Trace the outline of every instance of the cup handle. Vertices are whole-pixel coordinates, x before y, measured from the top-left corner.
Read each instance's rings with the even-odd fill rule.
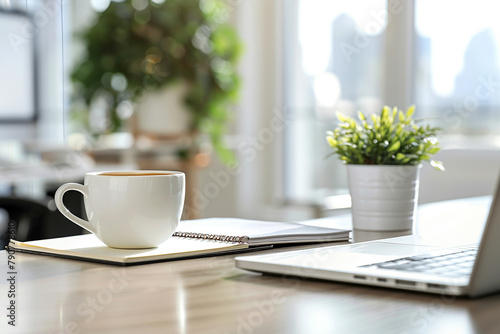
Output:
[[[55,194],[55,202],[56,206],[61,213],[68,219],[74,223],[78,225],[92,233],[95,233],[95,229],[90,223],[90,222],[82,219],[76,216],[68,210],[65,206],[63,202],[63,197],[66,192],[72,190],[80,192],[84,197],[88,197],[88,187],[77,183],[67,183],[60,186],[57,190]]]

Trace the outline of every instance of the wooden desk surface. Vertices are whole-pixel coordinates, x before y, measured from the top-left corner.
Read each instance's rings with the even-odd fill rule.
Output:
[[[459,299],[444,296],[359,286],[348,284],[257,274],[235,268],[233,256],[225,256],[159,263],[129,267],[121,267],[25,254],[16,254],[16,269],[15,300],[16,328],[8,325],[9,304],[8,292],[10,288],[6,252],[2,250],[0,257],[2,276],[0,287],[3,314],[0,321],[0,333],[219,333],[223,334],[244,333],[484,333],[500,333],[500,294],[475,300]],[[440,213],[457,212],[456,207],[463,208],[461,217],[484,217],[486,207],[483,202],[459,202],[451,206],[441,206]],[[451,221],[457,227],[468,226],[469,236],[476,237],[482,223]],[[428,231],[425,223],[420,222],[415,231],[416,235],[425,235]],[[428,224],[438,231],[449,233],[444,224]],[[424,209],[419,216],[427,218]],[[436,212],[437,206],[431,207],[427,209]],[[321,220],[317,224],[325,224],[326,220]],[[290,250],[283,248],[277,251]]]

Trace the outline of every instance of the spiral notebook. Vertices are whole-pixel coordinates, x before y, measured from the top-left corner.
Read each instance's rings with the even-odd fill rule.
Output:
[[[336,241],[348,239],[350,231],[309,226],[293,223],[274,222],[227,218],[210,218],[208,219],[188,220],[180,222],[177,230],[172,237],[158,247],[150,249],[116,249],[108,247],[92,234],[24,242],[11,240],[9,244],[10,250],[28,253],[123,265],[137,264],[197,257],[218,255],[267,248],[277,244],[287,244]]]

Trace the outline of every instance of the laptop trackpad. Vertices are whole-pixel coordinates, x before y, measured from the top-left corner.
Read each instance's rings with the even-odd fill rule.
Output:
[[[428,252],[437,247],[389,243],[385,242],[368,242],[368,243],[345,245],[347,246],[334,246],[307,250],[295,252],[291,252],[288,254],[277,254],[268,262],[283,264],[287,264],[301,267],[314,268],[329,268],[333,267],[344,268],[351,268],[372,263],[381,262]]]

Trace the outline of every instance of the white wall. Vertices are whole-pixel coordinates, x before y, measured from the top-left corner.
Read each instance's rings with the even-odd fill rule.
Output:
[[[235,25],[244,45],[244,53],[240,61],[239,71],[242,81],[242,85],[235,123],[235,136],[232,144],[236,150],[239,164],[237,169],[232,168],[216,163],[203,171],[199,186],[205,187],[208,182],[214,182],[214,175],[230,174],[230,185],[221,189],[219,195],[210,199],[210,204],[201,212],[205,216],[218,216],[227,215],[247,218],[287,220],[277,205],[281,196],[283,155],[282,144],[283,127],[286,120],[282,103],[282,62],[281,11],[282,1],[254,0],[250,1],[234,1],[233,12]]]
[[[40,112],[39,132],[38,136],[40,140],[53,143],[64,143],[64,122],[66,115],[67,95],[65,95],[65,80],[67,80],[64,55],[65,57],[64,42],[66,38],[62,23],[65,15],[61,0],[46,0],[44,1],[33,1],[34,16],[35,26],[37,27],[38,59],[39,108]]]
[[[283,111],[281,97],[281,55],[282,41],[279,33],[281,1],[254,0],[252,1],[242,1],[236,9],[237,27],[245,46],[245,52],[241,60],[240,70],[243,84],[238,116],[238,133],[240,137],[238,156],[242,170],[241,175],[238,180],[237,195],[237,209],[238,215],[249,218],[267,218],[269,208],[278,190],[281,174],[276,174],[282,157],[280,139],[282,132],[271,129],[274,122],[280,123],[283,118]]]
[[[419,204],[437,201],[477,196],[492,195],[498,180],[500,169],[500,149],[492,147],[490,148],[471,148],[464,147],[460,148],[450,148],[444,149],[436,154],[433,159],[442,161],[446,169],[446,172],[440,172],[425,164],[421,170],[419,200]]]

